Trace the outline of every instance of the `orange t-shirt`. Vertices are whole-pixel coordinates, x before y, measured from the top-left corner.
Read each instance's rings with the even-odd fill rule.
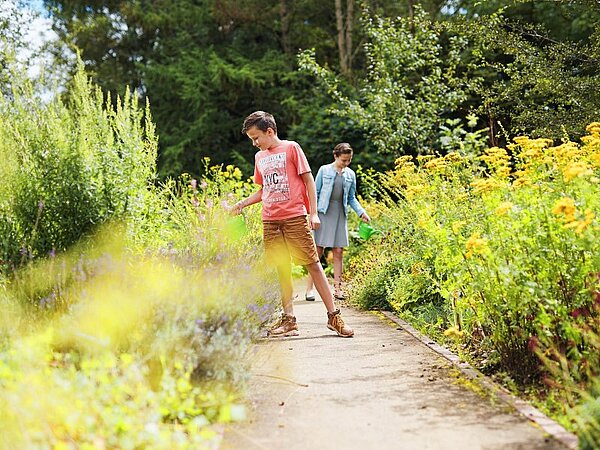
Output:
[[[257,152],[255,156],[255,164],[254,179],[255,183],[262,186],[262,200],[263,204],[262,215],[263,220],[279,220],[306,215],[309,207],[307,190],[301,175],[311,171],[305,155],[299,144],[293,141],[282,140],[278,146],[270,149]]]

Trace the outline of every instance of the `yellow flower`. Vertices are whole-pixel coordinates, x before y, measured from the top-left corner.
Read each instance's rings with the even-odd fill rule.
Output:
[[[574,162],[567,165],[563,171],[563,175],[565,182],[569,182],[575,178],[581,177],[587,175],[591,175],[593,172],[586,163],[582,162]]]
[[[555,157],[559,161],[566,162],[570,162],[582,156],[582,151],[578,144],[569,141],[559,146],[553,147],[549,150]]]
[[[516,179],[515,179],[512,184],[513,187],[518,188],[524,186],[533,184],[532,183],[532,181],[528,178],[524,176],[521,177]]]
[[[466,256],[468,259],[474,255],[485,255],[489,250],[487,245],[487,241],[485,238],[481,238],[479,232],[475,232],[470,236],[465,245],[466,251],[467,249]]]
[[[452,231],[456,234],[458,234],[463,226],[467,224],[467,222],[465,221],[454,221],[451,226]]]
[[[574,200],[568,197],[564,197],[557,201],[552,209],[552,213],[558,216],[564,215],[564,219],[566,223],[572,223],[575,219],[574,215],[577,209],[576,208]]]
[[[586,127],[586,131],[593,135],[600,136],[600,122],[593,122]]]
[[[431,172],[436,172],[436,171],[440,172],[444,170],[447,166],[447,161],[443,158],[435,158],[425,162],[424,167]]]
[[[445,159],[452,162],[456,162],[462,160],[462,159],[461,155],[457,152],[449,152],[445,157]]]
[[[455,325],[450,327],[444,331],[444,335],[451,338],[456,339],[463,337],[464,333],[463,331],[459,329],[459,327]]]
[[[515,205],[509,201],[506,201],[502,203],[495,209],[495,213],[499,216],[502,216],[507,214],[512,208]]]
[[[580,221],[578,225],[575,229],[576,234],[581,234],[593,221],[595,217],[594,213],[589,209],[586,209],[584,219]]]
[[[481,179],[473,181],[471,185],[474,189],[474,193],[479,193],[488,192],[503,186],[500,182],[492,178],[484,178],[486,179]]]
[[[413,164],[412,161],[412,156],[408,155],[405,155],[400,157],[395,160],[395,165],[398,166],[402,166],[408,163]]]
[[[421,185],[411,185],[406,187],[405,191],[405,195],[408,199],[412,199],[414,196],[418,194],[424,190],[424,187]]]
[[[518,136],[513,139],[514,142],[519,145],[523,145],[529,142],[530,140],[531,139],[527,136]]]
[[[592,223],[595,216],[593,212],[590,209],[586,209],[583,220],[573,220],[565,224],[565,228],[573,228],[576,234],[581,234]]]
[[[236,167],[233,172],[233,177],[237,179],[241,179],[242,177],[242,173],[240,169]]]
[[[417,159],[421,164],[423,164],[428,161],[435,158],[435,156],[433,155],[419,155],[418,154]]]

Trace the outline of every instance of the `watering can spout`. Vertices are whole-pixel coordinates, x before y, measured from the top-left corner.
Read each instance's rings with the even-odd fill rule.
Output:
[[[361,222],[359,225],[358,233],[361,239],[367,240],[375,234],[380,233],[380,231],[373,228],[370,224],[365,222]]]

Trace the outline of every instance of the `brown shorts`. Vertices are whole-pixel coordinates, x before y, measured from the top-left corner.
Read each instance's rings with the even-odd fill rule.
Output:
[[[319,261],[312,232],[309,225],[307,216],[301,216],[277,221],[263,221],[263,236],[266,256],[270,260],[277,264],[285,263],[289,263],[291,257],[296,264],[303,265],[311,264]]]

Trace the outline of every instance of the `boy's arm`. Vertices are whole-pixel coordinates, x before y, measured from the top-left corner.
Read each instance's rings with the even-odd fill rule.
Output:
[[[311,172],[306,172],[300,175],[306,187],[309,199],[309,204],[310,208],[309,213],[309,218],[310,224],[312,229],[318,229],[320,226],[320,221],[317,210],[317,204],[316,187],[314,179]]]
[[[252,204],[259,203],[262,199],[262,186],[259,190],[247,198],[239,201],[232,207],[231,212],[235,215],[240,214],[243,208]]]

